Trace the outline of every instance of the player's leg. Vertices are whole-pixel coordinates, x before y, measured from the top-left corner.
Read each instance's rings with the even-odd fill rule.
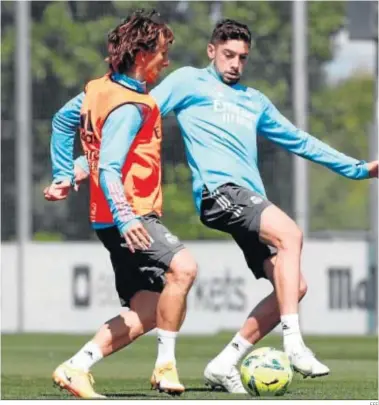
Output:
[[[101,398],[93,389],[93,380],[89,372],[90,368],[104,357],[126,346],[143,333],[155,327],[157,301],[159,296],[158,292],[141,291],[141,278],[135,267],[135,259],[129,251],[121,247],[119,234],[116,228],[109,228],[97,231],[97,235],[109,252],[115,276],[116,288],[122,304],[124,308],[121,313],[103,324],[92,340],[88,342],[71,358],[66,361],[53,372],[53,379],[56,384],[72,393],[76,396],[84,398]]]
[[[298,325],[298,294],[300,283],[300,263],[303,240],[302,233],[294,221],[276,206],[271,205],[262,212],[260,223],[259,236],[263,242],[275,247],[277,250],[277,254],[273,271],[273,278],[275,290],[282,321],[287,323],[298,331],[298,342],[294,341],[293,344],[303,344]]]
[[[234,184],[226,184],[211,193],[207,190],[203,191],[201,210],[201,219],[207,226],[230,233],[236,237],[249,235],[248,239],[255,243],[258,236],[261,242],[277,248],[277,257],[274,270],[274,283],[281,315],[286,317],[298,314],[298,294],[300,283],[300,259],[302,247],[302,233],[293,220],[266,199],[252,191]],[[261,258],[262,252],[253,251],[256,246],[250,246],[253,256],[259,253]],[[249,253],[246,247],[243,251],[245,256]],[[299,336],[299,345],[301,342],[301,336]]]
[[[252,350],[249,344],[254,344],[273,329],[281,320],[283,331],[283,344],[285,350],[291,359],[293,366],[305,375],[317,376],[329,374],[329,369],[315,359],[311,352],[306,348],[301,335],[297,313],[293,314],[284,312],[280,305],[278,290],[284,284],[288,282],[287,277],[282,275],[277,276],[277,272],[284,272],[282,267],[278,267],[281,249],[277,242],[278,254],[272,256],[269,248],[262,243],[257,237],[258,231],[262,232],[262,220],[258,221],[259,217],[256,217],[256,224],[252,221],[248,237],[244,232],[234,235],[236,241],[243,251],[248,264],[257,278],[264,277],[270,280],[275,290],[269,296],[262,300],[249,316],[244,325],[220,355],[228,365],[227,354],[232,358],[228,362],[236,362],[245,355],[244,351]],[[307,288],[306,283],[299,270],[300,283],[295,291],[297,303],[305,295]],[[229,348],[235,345],[236,341],[240,341],[240,352],[233,351]],[[261,219],[271,209],[272,205],[264,208],[261,212]],[[286,228],[291,236],[291,220],[286,218]],[[291,240],[283,243],[284,245],[291,246]],[[281,237],[284,241],[287,236]],[[287,295],[293,298],[287,291]],[[294,312],[294,305],[291,303]],[[278,288],[278,278],[280,283]]]
[[[189,252],[174,235],[168,231],[155,215],[143,216],[143,223],[153,240],[150,250],[140,253],[155,263],[155,268],[151,268],[152,272],[160,270],[164,270],[165,282],[157,306],[157,329],[158,353],[151,381],[153,388],[174,394],[184,392],[184,387],[179,380],[176,367],[175,347],[177,335],[185,317],[187,296],[196,276],[197,266],[195,261]],[[155,274],[155,278],[160,277]]]
[[[299,324],[298,305],[298,300],[300,284],[300,261],[302,246],[302,233],[292,219],[288,217],[285,213],[275,206],[271,205],[262,212],[260,224],[259,235],[261,241],[277,248],[277,254],[272,273],[272,279],[278,304],[283,334],[283,341],[284,349],[288,355],[294,368],[305,376],[317,376],[329,374],[329,369],[325,366],[318,362],[310,350],[304,344]]]
[[[201,220],[205,225],[231,234],[244,252],[248,264],[250,256],[260,264],[260,274],[255,274],[257,278],[264,276],[262,264],[264,259],[271,255],[269,249],[260,242],[255,228],[259,221],[261,213],[270,203],[251,191],[233,184],[226,184],[211,192],[204,188],[202,197],[201,212]],[[209,362],[204,371],[204,377],[206,384],[214,388],[219,387],[231,393],[246,393],[241,381],[237,365],[240,358],[251,349],[252,344],[238,333],[218,356]],[[250,252],[254,254],[246,255]],[[263,245],[264,249],[260,249]]]
[[[242,327],[226,346],[210,364],[212,369],[220,369],[221,365],[228,370],[237,365],[252,349],[254,345],[276,327],[280,321],[280,315],[275,290],[266,297],[263,298],[251,312]],[[263,266],[266,277],[273,283],[273,273],[276,257],[275,255],[269,257],[264,261]],[[299,301],[303,298],[307,290],[307,286],[304,277],[301,275],[298,297]]]
[[[254,345],[280,323],[280,311],[275,292],[272,293],[260,302],[251,313],[238,334]],[[299,352],[295,353],[292,352],[291,338],[298,333],[296,330],[283,326],[283,330],[284,342],[287,341],[287,347],[285,350],[289,355],[295,368],[306,376],[317,377],[326,375],[330,372],[329,368],[317,360],[312,352],[307,348],[302,347]],[[276,255],[265,260],[264,265],[264,269],[266,276],[274,287],[275,283],[274,276],[274,271],[276,263]],[[298,294],[299,303],[305,295],[307,291],[307,284],[302,274],[300,274],[300,286]],[[299,367],[301,363],[311,364],[311,373],[306,373],[302,372],[303,370]]]
[[[171,261],[169,268],[166,273],[166,284],[160,296],[157,309],[157,320],[158,336],[163,342],[166,338],[175,342],[175,337],[181,326],[185,317],[187,296],[190,289],[196,276],[197,266],[192,256],[187,249],[183,249],[174,255]],[[160,365],[169,361],[176,363],[173,348],[169,353],[164,350],[159,350],[156,365]],[[165,348],[162,344],[160,347]]]
[[[130,301],[130,311],[127,307],[117,316],[109,320],[103,324],[93,338],[88,342],[72,357],[59,366],[54,372],[53,377],[55,383],[80,398],[106,398],[98,394],[93,389],[93,379],[89,372],[91,368],[104,357],[108,356],[129,345],[140,336],[155,328],[156,322],[156,308],[160,293],[148,291],[139,291],[134,295]]]
[[[280,322],[280,312],[276,295],[274,290],[266,297],[260,301],[256,307],[252,310],[238,334],[251,344],[255,344],[276,327]],[[266,277],[272,284],[274,287],[274,278],[273,274],[276,260],[276,255],[273,255],[265,260],[263,264],[264,272]],[[300,273],[300,285],[298,293],[298,301],[300,302],[307,292],[307,285],[303,275]]]
[[[130,301],[130,310],[125,309],[117,316],[104,323],[92,340],[92,341],[100,350],[103,358],[125,347],[144,334],[155,328],[156,324],[156,309],[159,298],[159,293],[150,291],[143,290],[137,292]]]
[[[235,185],[231,184],[222,186],[211,194],[207,190],[203,193],[202,210],[202,221],[208,226],[231,233],[244,253],[247,263],[257,279],[263,277],[274,280],[273,271],[275,266],[276,256],[274,260],[272,250],[259,240],[259,233],[261,225],[261,218],[264,212],[269,209],[272,204],[254,192]],[[257,306],[242,328],[220,354],[207,365],[204,374],[205,380],[212,386],[218,385],[230,392],[244,392],[236,366],[238,362],[252,347],[252,343],[266,334],[276,326],[280,318],[277,299],[274,291]],[[303,279],[296,291],[297,300],[305,294],[306,285]]]
[[[125,347],[142,335],[155,328],[156,324],[156,309],[159,298],[159,293],[144,290],[136,292],[130,301],[130,308],[125,308],[115,317],[105,322],[100,328],[91,340],[87,343],[71,358],[67,362],[71,367],[81,369],[87,372],[101,359],[114,353]]]
[[[234,367],[252,350],[254,345],[276,327],[280,321],[280,314],[276,295],[274,290],[268,296],[261,300],[255,308],[251,312],[241,328],[215,359],[210,362],[208,366],[208,374],[220,369],[220,365],[223,364],[226,370],[230,370]],[[266,278],[274,285],[274,280],[273,273],[276,259],[276,255],[271,256],[264,260],[263,266],[256,261],[257,257],[253,252],[259,252],[259,246],[252,242],[252,246],[257,246],[249,253],[250,257],[247,258],[250,267],[254,266],[256,269],[262,266]],[[300,285],[298,293],[298,300],[300,301],[306,293],[307,287],[304,277],[300,274]],[[255,277],[260,277],[260,271],[254,271]],[[269,255],[269,250],[267,249],[267,255]],[[245,238],[244,243],[249,239]]]
[[[276,248],[276,256],[272,276],[277,301],[282,322],[286,331],[283,335],[285,351],[298,352],[305,347],[300,331],[298,319],[298,303],[300,283],[300,258],[302,246],[302,235],[296,224],[283,212],[267,200],[250,190],[232,185],[221,189],[223,201],[228,198],[239,210],[239,220],[227,221],[227,230],[231,233],[243,252],[249,266],[256,278],[267,277],[263,264],[271,254],[270,248],[266,244]],[[302,365],[309,370],[302,370],[310,373],[311,364]],[[273,298],[268,298],[269,302],[273,302]]]

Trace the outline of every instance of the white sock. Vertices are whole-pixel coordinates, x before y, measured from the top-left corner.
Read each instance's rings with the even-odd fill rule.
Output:
[[[73,357],[66,362],[69,366],[75,368],[79,369],[83,369],[84,371],[88,372],[91,367],[96,363],[104,357],[101,351],[99,346],[95,343],[91,341],[83,346]]]
[[[301,348],[304,344],[300,330],[299,321],[299,314],[287,314],[281,316],[281,323],[283,335],[283,345],[286,352],[295,349]]]
[[[231,366],[236,366],[240,360],[252,350],[253,345],[242,336],[238,332],[232,339],[228,344],[216,358],[215,360],[224,366],[228,368]]]
[[[157,331],[158,350],[158,354],[155,366],[161,365],[165,363],[172,362],[175,366],[176,362],[175,353],[175,349],[176,339],[178,332],[168,331],[163,330],[158,328]]]

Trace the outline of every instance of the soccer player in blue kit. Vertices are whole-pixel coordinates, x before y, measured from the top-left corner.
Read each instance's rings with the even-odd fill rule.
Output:
[[[183,67],[173,72],[149,93],[158,103],[162,117],[173,111],[177,118],[185,144],[188,162],[192,172],[194,200],[201,219],[206,226],[231,234],[243,252],[248,266],[257,278],[267,278],[275,289],[254,308],[239,331],[217,357],[208,364],[204,372],[205,383],[213,387],[221,387],[232,393],[245,393],[238,372],[237,364],[254,345],[281,322],[284,350],[288,355],[295,370],[306,376],[316,377],[329,374],[329,368],[320,362],[305,344],[299,326],[298,303],[306,293],[307,286],[300,269],[300,261],[303,239],[301,230],[291,218],[268,200],[258,168],[257,155],[257,135],[263,136],[293,153],[324,166],[343,176],[356,180],[378,177],[378,160],[369,163],[346,156],[291,124],[262,93],[255,89],[243,86],[239,82],[248,58],[251,42],[251,34],[247,26],[236,21],[225,19],[216,24],[207,51],[211,64],[205,68]],[[85,169],[85,163],[82,159],[76,162]]]
[[[207,365],[204,375],[206,383],[212,386],[220,386],[231,392],[243,392],[236,366],[239,360],[251,349],[254,344],[281,322],[283,333],[283,344],[294,368],[305,376],[320,376],[329,374],[329,368],[317,360],[314,355],[305,345],[299,328],[298,301],[305,295],[307,287],[300,270],[300,259],[302,247],[302,232],[292,219],[267,199],[258,168],[256,138],[258,134],[278,144],[293,153],[325,166],[341,175],[353,179],[362,179],[378,176],[378,161],[367,163],[346,156],[297,128],[281,115],[268,98],[257,90],[241,85],[239,81],[248,58],[251,41],[251,34],[248,27],[235,21],[226,19],[219,22],[214,29],[207,51],[212,64],[204,69],[185,67],[173,72],[159,85],[150,92],[160,107],[162,117],[174,110],[184,139],[188,162],[192,172],[194,198],[201,220],[206,226],[231,234],[244,253],[248,266],[257,278],[265,277],[274,285],[274,291],[252,311],[242,328],[220,354]]]

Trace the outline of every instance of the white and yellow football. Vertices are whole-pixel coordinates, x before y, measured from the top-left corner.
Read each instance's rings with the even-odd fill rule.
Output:
[[[293,378],[293,373],[288,356],[283,352],[270,347],[265,347],[254,350],[247,355],[243,360],[240,367],[241,379],[246,391],[253,396],[277,396],[284,395],[288,388]]]

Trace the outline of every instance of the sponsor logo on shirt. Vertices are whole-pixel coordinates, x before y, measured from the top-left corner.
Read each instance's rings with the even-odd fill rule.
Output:
[[[249,129],[252,129],[256,122],[257,116],[251,112],[247,109],[240,106],[232,102],[228,101],[220,97],[213,100],[213,111],[220,114],[222,122],[226,124],[233,124],[242,126]],[[215,94],[218,95],[218,93]]]

